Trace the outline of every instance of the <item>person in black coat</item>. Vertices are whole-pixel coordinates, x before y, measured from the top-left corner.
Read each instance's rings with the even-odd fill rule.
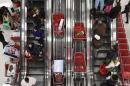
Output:
[[[5,41],[5,38],[3,34],[3,31],[0,31],[0,42],[2,42],[3,46],[4,49],[5,45],[9,44]]]
[[[38,56],[42,53],[42,49],[41,46],[35,44],[31,42],[30,44],[29,42],[26,48],[27,52],[29,53],[34,57],[40,57]]]
[[[115,19],[117,16],[121,11],[121,7],[120,3],[117,3],[117,5],[111,9],[111,10],[108,16],[112,19]]]
[[[128,18],[130,10],[130,0],[126,6],[125,5],[125,10],[123,11],[122,12],[123,15],[125,12],[126,16],[126,23],[129,23],[129,19]]]

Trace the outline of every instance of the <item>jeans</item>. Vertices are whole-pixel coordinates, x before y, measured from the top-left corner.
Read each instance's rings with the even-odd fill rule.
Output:
[[[100,6],[100,10],[103,10],[104,4],[104,0],[95,0],[95,8],[98,9],[99,4]]]

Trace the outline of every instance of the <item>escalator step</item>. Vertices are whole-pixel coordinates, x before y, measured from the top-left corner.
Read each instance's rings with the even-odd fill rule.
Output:
[[[105,59],[106,58],[97,57],[96,56],[94,60],[100,60],[104,61]]]
[[[101,50],[110,50],[110,46],[101,46],[98,50],[98,51]]]
[[[39,77],[43,76],[42,77],[46,74],[32,74],[28,73],[27,75],[32,76],[39,76],[37,77],[41,76]]]
[[[28,23],[27,21],[27,25],[28,27],[33,26],[33,22],[29,21]]]
[[[101,53],[106,53],[110,50],[98,50],[98,54]]]
[[[96,81],[104,81],[105,79],[105,77],[100,75],[100,73],[98,72],[94,74],[95,80]],[[99,77],[100,77],[100,78],[99,79]]]
[[[28,67],[43,67],[44,69],[44,62],[42,61],[37,62],[29,61],[28,63]]]
[[[101,65],[98,65],[94,64],[94,67],[99,67]]]
[[[111,47],[111,43],[109,42],[105,42],[104,41],[103,46],[110,47]]]
[[[94,58],[98,57],[96,58],[106,58],[107,54],[108,53],[98,53],[96,57]]]
[[[94,69],[94,73],[97,74],[99,71],[99,67],[95,67]]]
[[[40,68],[30,69],[29,67],[28,73],[30,74],[43,75],[44,75],[44,68]]]
[[[36,39],[33,37],[28,37],[26,38],[30,41],[31,40],[32,41]]]
[[[95,60],[94,63],[95,65],[99,65],[103,63],[103,60]]]
[[[43,84],[44,81],[37,81],[36,84],[36,86],[44,86],[44,82]]]
[[[37,82],[36,81],[36,86],[44,86],[44,77],[46,76],[42,75],[37,75],[33,74],[35,75],[27,74],[30,76],[35,78]]]

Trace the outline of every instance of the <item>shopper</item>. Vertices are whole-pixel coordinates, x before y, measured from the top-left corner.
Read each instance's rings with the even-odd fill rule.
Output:
[[[30,53],[32,57],[35,57],[35,58],[38,57],[42,51],[41,46],[37,45],[33,43],[32,42],[27,45],[26,49],[28,53]],[[36,57],[35,56],[36,56]]]
[[[34,7],[32,11],[33,24],[35,26],[41,27],[41,23],[40,14],[40,10],[36,7]]]
[[[117,5],[111,9],[110,14],[109,12],[109,16],[111,19],[115,19],[117,16],[121,11],[121,7],[120,3],[117,3]]]
[[[95,6],[96,10],[98,10],[98,6],[100,6],[100,11],[103,11],[104,4],[104,0],[95,0]]]
[[[25,77],[21,82],[21,86],[35,86],[36,82],[36,79],[32,77]]]
[[[2,42],[3,46],[4,49],[5,45],[9,44],[5,41],[5,38],[3,34],[3,31],[0,31],[0,42]]]
[[[38,39],[38,42],[41,43],[39,44],[43,46],[44,40],[44,30],[43,30],[36,26],[33,30],[33,36],[34,36],[37,41]]]
[[[125,5],[125,10],[123,11],[122,12],[123,15],[125,12],[126,16],[126,23],[129,23],[129,19],[128,16],[129,18],[130,6],[130,0],[126,6]]]
[[[100,20],[96,21],[96,23],[94,25],[93,29],[93,33],[96,34],[100,35],[101,37],[106,35],[106,24]]]

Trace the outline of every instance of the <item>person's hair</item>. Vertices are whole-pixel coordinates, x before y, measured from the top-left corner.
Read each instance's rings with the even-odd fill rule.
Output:
[[[29,78],[27,77],[25,77],[25,82],[29,82]]]

